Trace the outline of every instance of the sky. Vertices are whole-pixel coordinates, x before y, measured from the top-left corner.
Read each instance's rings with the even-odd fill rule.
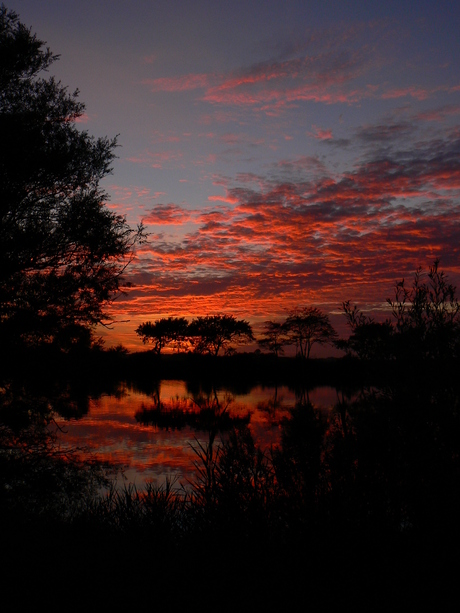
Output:
[[[119,136],[113,173],[103,180],[110,208],[123,215],[134,228],[141,220],[149,233],[148,242],[138,250],[125,275],[130,286],[108,311],[117,324],[101,331],[107,347],[120,343],[132,351],[144,348],[134,329],[142,322],[170,316],[194,317],[221,312],[251,321],[256,332],[264,320],[284,318],[291,308],[309,305],[321,308],[341,330],[340,304],[347,299],[380,317],[397,281],[411,278],[419,265],[426,269],[438,257],[450,280],[460,286],[460,3],[453,1],[301,1],[139,0],[123,1],[13,0],[5,3],[61,58],[50,69],[72,92],[77,87],[86,108],[80,127],[96,136]]]

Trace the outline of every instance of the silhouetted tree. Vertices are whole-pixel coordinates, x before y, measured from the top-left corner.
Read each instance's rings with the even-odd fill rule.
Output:
[[[0,328],[0,336],[10,341],[19,338],[27,342],[58,340],[65,330],[72,326],[74,336],[80,329],[90,327],[106,319],[103,307],[120,291],[123,272],[135,245],[142,237],[142,227],[132,231],[123,217],[103,206],[108,195],[99,187],[99,181],[110,172],[117,140],[94,138],[76,127],[76,120],[83,114],[85,107],[78,99],[78,91],[70,94],[60,82],[45,74],[57,58],[21,21],[16,14],[0,5]]]
[[[233,315],[216,315],[212,316],[198,317],[191,322],[188,332],[194,347],[195,352],[200,353],[208,353],[217,356],[221,348],[225,353],[229,353],[232,344],[239,344],[251,342],[254,338],[251,326],[246,320],[237,320]]]
[[[163,318],[154,322],[147,322],[140,324],[136,330],[136,333],[141,336],[144,343],[153,343],[153,349],[155,353],[160,354],[162,349],[166,346],[171,344],[179,351],[186,341],[188,334],[188,321],[184,317],[178,318],[168,317],[170,318]]]
[[[366,315],[355,305],[351,306],[350,301],[347,301],[342,304],[342,309],[346,318],[347,323],[351,330],[351,333],[348,339],[336,341],[336,346],[351,355],[364,359],[386,359],[394,357],[394,329],[390,320],[386,320],[383,322],[377,322],[370,316]]]
[[[460,303],[456,296],[456,288],[449,283],[444,272],[439,270],[439,260],[436,260],[427,273],[423,273],[421,268],[417,269],[411,288],[406,287],[404,279],[395,285],[395,298],[386,300],[391,308],[394,321],[387,319],[383,322],[376,322],[372,317],[364,315],[356,305],[351,306],[350,301],[343,302],[342,308],[351,331],[350,339],[338,341],[337,346],[363,359],[386,359],[399,357],[416,358],[442,358],[458,356],[460,347]]]
[[[280,322],[270,321],[266,321],[264,324],[264,336],[258,340],[258,344],[263,348],[273,353],[277,356],[284,353],[284,346],[288,343],[289,339],[286,335],[286,329],[284,324]]]
[[[297,350],[300,356],[309,359],[312,346],[316,343],[321,345],[333,342],[337,336],[337,334],[329,321],[329,317],[316,307],[304,307],[295,309],[291,311],[284,325],[290,344],[295,344]]]
[[[417,268],[411,288],[407,288],[404,279],[395,285],[395,299],[386,299],[392,309],[392,313],[395,319],[395,327],[399,341],[398,348],[399,353],[414,353],[419,357],[441,358],[458,355],[460,339],[460,303],[456,295],[456,287],[449,283],[444,272],[439,270],[439,262],[437,258],[427,273],[423,273],[421,267]]]

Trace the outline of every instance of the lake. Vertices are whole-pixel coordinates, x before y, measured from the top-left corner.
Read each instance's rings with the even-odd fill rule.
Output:
[[[141,390],[132,383],[120,382],[116,392],[89,399],[85,414],[75,417],[57,417],[56,422],[60,429],[60,442],[63,447],[79,448],[84,456],[112,462],[124,472],[117,477],[117,485],[132,483],[141,488],[148,481],[158,484],[163,484],[166,478],[174,479],[186,486],[195,474],[194,462],[197,457],[193,449],[198,443],[205,444],[209,441],[209,432],[218,422],[220,432],[224,432],[234,425],[241,423],[247,424],[257,444],[264,448],[277,444],[280,440],[282,420],[289,417],[291,408],[300,400],[299,394],[286,386],[272,387],[256,386],[246,393],[231,394],[224,389],[189,390],[185,382],[176,380],[164,380],[154,384],[147,390]],[[318,387],[308,392],[308,399],[317,411],[330,411],[337,402],[337,391],[331,387]]]

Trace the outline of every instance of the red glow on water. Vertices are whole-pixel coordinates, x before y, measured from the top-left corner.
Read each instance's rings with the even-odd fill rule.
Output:
[[[121,397],[105,396],[96,401],[90,401],[88,414],[77,420],[57,420],[66,433],[61,436],[61,444],[65,446],[83,448],[83,456],[89,456],[112,463],[124,471],[127,480],[141,486],[147,479],[161,484],[166,477],[177,477],[184,485],[193,480],[196,469],[194,463],[198,458],[192,448],[199,443],[206,445],[209,441],[209,433],[180,423],[178,427],[171,425],[161,427],[150,422],[142,423],[135,416],[159,406],[167,413],[178,407],[190,412],[199,413],[206,404],[188,394],[184,381],[162,381],[158,387],[158,393],[148,395],[126,387]],[[265,449],[280,442],[280,421],[289,417],[289,407],[294,407],[296,400],[295,394],[287,388],[272,389],[257,387],[247,394],[231,398],[226,391],[216,391],[221,412],[224,408],[233,419],[247,421],[256,444]],[[329,410],[336,401],[335,391],[331,387],[312,391],[309,398],[313,405],[320,409]],[[218,436],[215,445],[220,444]],[[214,403],[214,395],[209,402]]]

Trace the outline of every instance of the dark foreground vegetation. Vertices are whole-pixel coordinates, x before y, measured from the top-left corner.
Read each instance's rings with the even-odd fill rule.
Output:
[[[195,444],[197,473],[192,484],[164,483],[141,492],[128,484],[124,490],[110,489],[111,467],[78,460],[78,454],[61,452],[54,436],[53,414],[74,415],[84,410],[89,394],[116,393],[116,377],[104,377],[101,372],[127,368],[141,390],[153,385],[156,360],[144,354],[145,370],[139,371],[139,357],[104,352],[98,356],[101,366],[97,384],[77,385],[88,359],[76,370],[76,358],[61,361],[61,377],[22,375],[3,377],[0,410],[1,518],[3,527],[1,552],[5,590],[14,594],[18,602],[67,597],[84,605],[93,589],[101,606],[155,601],[155,607],[178,609],[198,599],[201,608],[263,607],[273,611],[285,606],[317,609],[348,604],[359,610],[404,609],[428,603],[443,610],[450,610],[458,569],[460,494],[460,386],[455,376],[459,363],[422,360],[408,368],[400,362],[397,370],[377,371],[377,363],[347,359],[311,362],[303,372],[295,358],[285,360],[296,374],[297,402],[281,422],[281,442],[278,447],[263,449],[256,447],[245,419],[229,423],[225,407],[214,401],[202,407],[205,418],[198,427],[207,433],[207,445]],[[337,403],[332,412],[323,414],[309,403],[308,393],[311,373],[337,388]],[[244,368],[252,361],[254,375],[271,356],[213,357],[215,373],[227,371],[228,358]],[[173,355],[169,368],[182,357]]]

